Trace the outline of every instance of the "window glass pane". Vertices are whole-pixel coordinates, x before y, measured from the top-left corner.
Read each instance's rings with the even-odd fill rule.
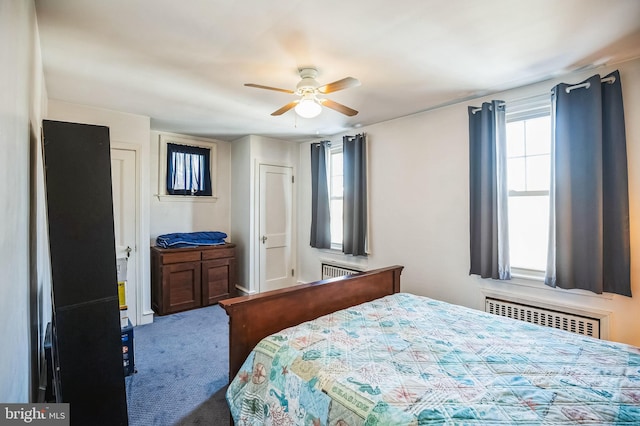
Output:
[[[343,239],[343,199],[332,199],[330,202],[330,213],[331,217],[330,224],[331,239],[331,243],[334,244],[342,245]]]
[[[200,155],[192,154],[190,155],[192,164],[191,167],[191,172],[192,176],[190,188],[194,190],[204,190],[203,183],[203,176],[202,172],[203,168],[202,165],[204,158]]]
[[[512,267],[544,271],[546,266],[549,214],[549,196],[511,196],[509,200],[509,241],[510,261]]]
[[[519,158],[511,158],[507,160],[507,177],[508,181],[507,183],[509,191],[526,191],[526,185],[525,160],[524,156]]]
[[[332,174],[338,174],[342,175],[343,171],[343,155],[341,151],[331,152],[331,164]]]
[[[173,153],[174,163],[174,173],[175,177],[173,181],[173,189],[178,190],[185,190],[185,153]]]
[[[514,121],[506,124],[507,152],[507,156],[508,158],[525,155],[524,132],[524,121]]]
[[[203,177],[204,165],[204,157],[196,154],[174,153],[174,166],[175,176],[173,190],[181,190],[196,191],[204,189],[204,181]]]
[[[550,120],[550,116],[544,116],[542,117],[526,120],[526,154],[529,155],[546,154],[550,153],[550,145],[551,137]]]
[[[540,156],[526,157],[526,173],[527,191],[548,191],[550,187],[550,155],[538,155]]]
[[[343,177],[344,176],[341,175],[337,176],[332,176],[331,181],[331,197],[342,197],[343,195]]]
[[[331,197],[343,197],[343,154],[340,150],[339,152],[331,152],[331,175],[330,179],[331,183],[330,189],[331,193]]]

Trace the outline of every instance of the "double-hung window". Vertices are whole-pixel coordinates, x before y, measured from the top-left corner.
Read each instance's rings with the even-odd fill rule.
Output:
[[[337,146],[332,146],[329,150],[329,160],[328,165],[330,212],[331,222],[330,220],[331,246],[332,249],[341,250],[343,242],[343,192],[343,150],[341,144]]]
[[[549,226],[550,153],[551,149],[551,129],[550,102],[547,96],[518,104],[507,104],[506,115],[507,169],[509,239],[509,253],[511,266],[514,273],[523,273],[543,276],[547,261]]]

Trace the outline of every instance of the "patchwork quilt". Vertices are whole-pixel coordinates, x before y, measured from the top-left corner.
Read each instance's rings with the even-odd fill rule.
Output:
[[[583,424],[640,425],[640,349],[502,317],[414,295],[400,293],[324,316],[269,336],[258,344],[229,386],[226,397],[236,425],[432,425],[445,424],[468,425],[554,425]]]

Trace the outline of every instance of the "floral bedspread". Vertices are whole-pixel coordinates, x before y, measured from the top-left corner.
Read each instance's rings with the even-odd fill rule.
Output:
[[[640,349],[506,318],[414,295],[400,293],[321,317],[267,337],[258,344],[228,388],[227,399],[236,425],[428,425],[435,424],[494,425],[546,425],[587,424],[640,425]]]

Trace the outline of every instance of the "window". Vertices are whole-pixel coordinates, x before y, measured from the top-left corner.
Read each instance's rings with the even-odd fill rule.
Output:
[[[211,196],[211,179],[209,165],[210,150],[207,148],[196,147],[169,143],[167,146],[167,193],[173,195]]]
[[[507,165],[509,244],[510,263],[516,274],[519,270],[544,271],[547,264],[549,212],[551,130],[550,103],[548,99],[507,108],[506,140],[507,144]]]
[[[164,134],[160,135],[159,156],[158,198],[162,201],[215,201],[216,196],[215,189],[215,167],[217,160],[217,145],[212,142],[184,137]]]
[[[331,240],[331,248],[341,250],[343,242],[343,152],[342,145],[333,147],[329,149],[329,163],[328,161],[329,170],[328,174],[329,184],[330,214],[331,220],[330,224]]]

